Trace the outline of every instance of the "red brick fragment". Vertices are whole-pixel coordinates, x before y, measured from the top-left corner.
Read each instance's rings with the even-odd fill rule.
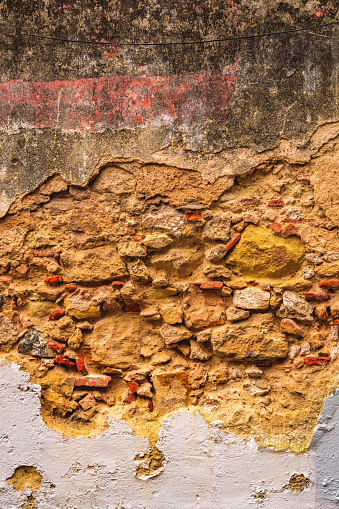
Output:
[[[243,219],[243,221],[247,223],[251,223],[256,225],[259,224],[259,218],[250,214],[244,214]]]
[[[335,324],[333,325],[339,325],[339,319],[335,319],[333,323]]]
[[[238,233],[234,235],[225,247],[226,247],[227,252],[231,250],[239,241],[241,237],[241,235],[242,234]]]
[[[77,356],[76,359],[76,364],[77,370],[82,372],[85,374],[89,373],[88,372],[86,364],[83,356]]]
[[[325,365],[332,359],[329,357],[325,357],[307,356],[309,357],[304,357],[304,364],[313,365]]]
[[[310,181],[310,175],[306,174],[299,173],[296,175],[296,179],[300,181]]]
[[[124,307],[125,312],[132,313],[140,313],[140,311],[141,309],[139,304],[135,303],[126,303],[125,302]]]
[[[319,282],[319,286],[322,288],[335,289],[339,288],[339,280],[324,280]]]
[[[55,356],[54,362],[60,365],[64,365],[64,366],[72,368],[76,366],[76,364],[74,360],[73,359],[69,359],[65,357],[61,356],[57,356],[56,358]]]
[[[329,294],[325,293],[320,293],[306,292],[304,295],[306,301],[325,301],[329,300],[330,296]]]
[[[133,239],[134,237],[134,241],[139,242],[140,242],[146,237],[143,234],[139,233],[135,233]]]
[[[289,237],[294,235],[298,235],[298,231],[296,227],[292,224],[290,223],[283,229],[282,234],[285,237]]]
[[[65,286],[65,290],[70,291],[75,291],[77,288],[77,284],[75,283],[69,283],[71,284],[66,284]]]
[[[81,386],[92,387],[107,387],[109,383],[111,380],[111,376],[103,375],[88,375],[86,376],[80,377],[76,377],[75,380],[75,386],[77,387]]]
[[[50,339],[49,338],[46,342],[48,346],[54,350],[58,353],[62,353],[65,348],[65,345],[61,343],[59,343]]]
[[[148,401],[148,408],[150,412],[152,412],[154,408],[153,401]]]
[[[79,403],[79,404],[85,411],[91,408],[96,405],[96,401],[94,396],[91,394],[87,394]]]
[[[240,202],[243,205],[250,205],[255,204],[257,203],[257,199],[253,198],[243,198],[245,199],[241,199]]]
[[[129,389],[133,392],[136,392],[138,390],[139,386],[140,385],[136,382],[128,382]]]
[[[120,281],[114,281],[110,284],[113,286],[123,286],[124,283]]]
[[[50,257],[57,258],[59,255],[61,251],[59,250],[33,250],[32,254],[36,257]]]
[[[284,205],[284,201],[280,199],[271,199],[273,200],[269,200],[268,205],[270,207],[283,207]]]
[[[272,366],[273,362],[269,360],[259,360],[261,361],[257,361],[256,364],[257,367],[268,367]]]
[[[65,310],[61,308],[57,308],[50,313],[49,318],[51,320],[57,320],[64,316],[65,314]]]
[[[223,286],[223,282],[208,281],[200,283],[200,288],[203,289],[216,289],[218,290],[222,288]]]
[[[124,402],[129,403],[129,404],[136,400],[136,396],[134,392],[129,392],[127,397],[125,398]]]
[[[282,225],[278,222],[272,222],[274,223],[270,223],[267,227],[272,229],[275,233],[280,233],[282,229]]]
[[[187,212],[186,211],[185,216],[188,221],[202,221],[202,214],[199,212]]]
[[[285,218],[281,221],[285,222],[294,223],[299,223],[299,224],[303,222],[301,220],[291,219]]]
[[[44,281],[45,284],[49,284],[53,285],[54,284],[58,284],[63,282],[62,277],[61,275],[54,275],[52,276],[48,276]]]

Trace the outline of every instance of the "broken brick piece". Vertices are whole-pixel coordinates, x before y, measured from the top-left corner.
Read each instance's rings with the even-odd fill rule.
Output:
[[[109,383],[111,380],[111,376],[103,375],[88,375],[86,376],[80,377],[76,377],[75,380],[75,386],[78,387],[84,386],[87,387],[107,387]]]
[[[150,412],[152,412],[154,408],[153,401],[148,401],[148,408]]]
[[[96,405],[96,401],[94,396],[91,394],[87,394],[79,403],[79,404],[83,409],[85,411],[91,408]]]
[[[82,372],[85,374],[87,374],[88,371],[87,370],[86,364],[83,356],[77,356],[76,359],[76,364],[77,370]]]
[[[124,307],[125,312],[132,313],[140,313],[140,311],[141,309],[139,304],[133,303],[126,303],[125,302]]]
[[[294,223],[302,223],[302,221],[301,220],[293,219],[285,218],[281,221],[285,222]]]
[[[335,319],[334,321],[334,325],[339,325],[339,319]]]
[[[48,276],[44,281],[45,284],[49,284],[53,285],[54,284],[58,284],[63,282],[62,277],[61,275],[54,275],[52,276]]]
[[[65,290],[70,291],[75,291],[77,288],[77,284],[75,283],[69,283],[71,284],[66,284],[65,286]]]
[[[294,235],[298,235],[298,231],[294,224],[290,223],[283,229],[282,234],[285,237],[289,237]]]
[[[247,223],[251,223],[256,225],[259,224],[259,218],[250,214],[246,213],[248,214],[244,214],[243,219],[244,222]]]
[[[136,396],[134,392],[129,392],[127,397],[125,398],[124,402],[129,403],[129,404],[136,400]]]
[[[272,366],[273,362],[269,360],[261,360],[256,362],[256,367],[268,367]]]
[[[36,257],[51,257],[55,258],[58,257],[61,251],[57,250],[33,250],[32,254]]]
[[[227,252],[235,246],[239,241],[241,237],[241,235],[240,233],[236,233],[238,234],[234,235],[225,247]]]
[[[299,173],[296,175],[296,179],[300,181],[310,181],[310,175],[306,174]]]
[[[257,199],[253,198],[243,198],[245,199],[241,199],[240,202],[243,205],[250,205],[255,204],[257,203]]]
[[[319,286],[322,288],[336,289],[339,288],[339,280],[324,280],[319,282]]]
[[[207,281],[205,282],[201,282],[200,287],[202,289],[221,289],[223,286],[223,282]]]
[[[280,233],[282,229],[282,225],[278,222],[272,222],[274,223],[270,223],[267,227],[272,229],[275,233]]]
[[[306,301],[325,301],[329,300],[330,296],[329,294],[325,293],[320,293],[306,292],[304,295]]]
[[[186,212],[185,215],[186,219],[190,221],[201,221],[202,219],[202,214],[199,212]]]
[[[123,286],[124,283],[120,281],[114,281],[110,284],[113,286]]]
[[[139,233],[135,233],[133,237],[134,239],[135,240],[133,241],[140,242],[146,237],[143,234]]]
[[[270,207],[283,207],[284,205],[284,201],[280,199],[271,199],[273,200],[269,200],[268,205]]]
[[[329,357],[325,357],[307,356],[309,357],[304,357],[304,364],[313,365],[325,365],[332,359]]]
[[[138,390],[139,386],[140,385],[136,382],[128,382],[129,389],[133,392],[136,392]]]
[[[74,360],[61,356],[56,356],[58,357],[55,357],[54,361],[56,364],[63,365],[67,367],[71,367],[72,368],[76,366],[76,364]]]
[[[65,348],[65,345],[61,343],[59,343],[50,339],[49,338],[46,342],[47,345],[58,353],[62,353]]]
[[[51,312],[49,316],[49,320],[57,320],[64,316],[65,314],[65,310],[61,308],[57,308]]]

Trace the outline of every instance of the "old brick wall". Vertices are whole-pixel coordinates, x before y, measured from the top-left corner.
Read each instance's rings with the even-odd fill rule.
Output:
[[[32,1],[24,2],[0,1],[1,31],[0,135],[1,139],[0,276],[0,378],[4,413],[1,421],[0,507],[19,508],[81,507],[146,509],[197,508],[237,509],[253,506],[314,509],[335,507],[338,496],[336,468],[325,466],[330,453],[322,434],[332,434],[331,444],[336,444],[336,390],[338,385],[339,297],[338,118],[337,111],[338,27],[336,6],[331,2],[296,2],[206,1],[184,2]],[[216,39],[284,31],[261,37],[182,45],[134,46],[130,44]],[[288,29],[311,25],[317,27],[291,34]]]

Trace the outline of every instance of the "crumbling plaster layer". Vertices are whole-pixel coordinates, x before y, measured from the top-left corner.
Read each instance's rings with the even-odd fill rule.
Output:
[[[327,508],[326,501],[320,506],[315,503],[315,470],[309,454],[278,453],[267,450],[258,451],[255,442],[250,439],[247,443],[233,435],[224,433],[215,425],[209,426],[199,414],[194,415],[183,412],[163,421],[157,446],[166,457],[165,470],[159,476],[143,481],[135,478],[136,465],[134,457],[147,451],[148,441],[144,438],[135,435],[126,423],[111,421],[108,431],[94,438],[66,438],[45,426],[40,414],[39,386],[30,384],[28,374],[20,371],[18,365],[2,363],[0,369],[1,412],[0,417],[0,508],[12,509],[24,507],[31,492],[28,488],[22,493],[14,490],[12,485],[6,482],[20,465],[35,466],[43,477],[42,486],[34,496],[36,500],[34,507],[38,509],[96,509],[113,509],[117,508],[140,509],[164,509],[176,507],[183,509],[241,509],[260,506],[269,509],[312,509]],[[311,480],[311,486],[300,493],[291,492],[286,486],[294,473],[302,473]]]

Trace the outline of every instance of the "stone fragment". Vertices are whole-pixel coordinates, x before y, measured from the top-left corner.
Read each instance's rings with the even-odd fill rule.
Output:
[[[223,285],[223,287],[221,291],[221,295],[225,297],[228,297],[232,295],[232,289],[227,286]]]
[[[243,219],[245,223],[251,223],[257,225],[259,224],[259,219],[258,217],[247,213],[246,215],[245,213]]]
[[[76,329],[75,324],[71,317],[66,315],[56,321],[49,321],[45,326],[44,330],[49,337],[57,341],[65,342],[74,334]]]
[[[89,318],[98,318],[101,314],[100,310],[100,306],[92,303],[81,291],[77,290],[78,291],[66,298],[65,298],[64,302],[67,312],[72,316],[80,320],[83,320]]]
[[[339,260],[339,251],[327,251],[323,256],[324,260],[327,262],[332,262],[338,260]]]
[[[281,330],[289,334],[295,335],[298,337],[302,337],[303,335],[301,328],[296,324],[296,322],[290,319],[286,318],[283,318],[281,322]]]
[[[120,369],[109,367],[108,367],[104,369],[103,373],[106,374],[114,376],[121,376],[122,374],[122,370]]]
[[[211,281],[200,282],[200,288],[203,289],[217,290],[221,290],[223,286],[223,282]]]
[[[270,207],[283,207],[285,205],[283,200],[279,199],[273,199],[269,200],[267,205]]]
[[[312,279],[314,277],[315,273],[312,269],[305,269],[302,274],[303,274],[303,278],[307,280]]]
[[[212,357],[213,353],[210,347],[205,344],[205,343],[198,342],[194,339],[190,339],[190,358],[194,360],[205,361],[206,361]]]
[[[150,234],[146,235],[146,236],[142,242],[143,244],[144,245],[151,249],[158,250],[163,249],[170,245],[173,241],[168,235],[164,234],[153,233],[155,234]]]
[[[339,327],[338,325],[334,325],[330,327],[331,333],[331,340],[337,342],[339,341]]]
[[[322,293],[306,292],[304,295],[306,301],[326,301],[330,299],[330,295],[326,293]]]
[[[169,284],[169,283],[168,279],[164,278],[160,278],[158,279],[153,279],[152,282],[152,287],[155,288],[164,288],[168,286]]]
[[[250,225],[246,229],[242,235],[241,239],[227,259],[227,264],[234,268],[237,273],[242,273],[255,279],[261,277],[270,277],[274,278],[294,275],[299,269],[303,263],[305,247],[303,242],[298,238],[281,238],[276,236],[266,228]]]
[[[87,321],[78,321],[76,325],[77,329],[84,330],[93,330],[94,326]]]
[[[226,216],[220,215],[216,215],[206,223],[203,229],[203,241],[210,240],[218,240],[226,242],[229,240],[231,232],[231,224],[230,219]]]
[[[128,265],[128,269],[130,276],[133,281],[147,282],[149,279],[149,274],[148,270],[146,266],[142,261],[138,259],[137,261],[126,264]]]
[[[288,350],[288,344],[284,335],[275,331],[273,315],[269,313],[264,314],[255,314],[246,320],[236,324],[227,324],[212,331],[211,340],[212,345],[215,355],[222,357],[228,357],[237,360],[271,361],[273,359],[282,358],[286,357]]]
[[[293,277],[286,280],[286,279],[278,283],[275,287],[275,289],[280,289],[284,291],[290,290],[291,291],[297,292],[302,291],[309,289],[312,285],[312,283],[298,277]]]
[[[243,385],[243,387],[250,395],[255,396],[263,396],[269,393],[270,389],[270,387],[268,383],[264,381],[260,380],[247,380]]]
[[[232,280],[227,282],[228,287],[233,290],[237,290],[247,288],[247,284],[244,280],[240,279],[236,279],[238,280]]]
[[[58,309],[54,309],[49,315],[49,320],[58,320],[64,316],[65,314],[65,310],[61,308],[56,308]]]
[[[300,355],[302,356],[306,356],[310,354],[311,350],[310,344],[308,342],[302,345],[301,346]]]
[[[18,341],[18,332],[15,326],[11,320],[2,313],[0,313],[0,351],[9,351],[14,344]]]
[[[96,405],[96,401],[94,396],[91,394],[87,394],[86,396],[79,401],[79,405],[83,408],[81,409],[85,410],[85,411],[95,406]]]
[[[55,307],[55,303],[50,301],[38,301],[28,300],[26,307],[26,311],[29,316],[33,318],[42,318],[50,314],[50,313]]]
[[[83,356],[80,355],[76,357],[75,361],[76,363],[76,367],[78,371],[84,373],[82,374],[87,374],[88,372],[86,364]]]
[[[319,287],[329,289],[335,289],[339,288],[339,280],[324,280],[319,282]]]
[[[313,315],[312,317],[313,310],[313,306],[307,302],[297,294],[293,292],[287,291],[283,293],[283,303],[278,311],[277,316],[284,318],[290,318],[308,322],[313,321]]]
[[[225,323],[226,319],[225,305],[222,297],[215,292],[201,292],[192,290],[183,296],[184,312],[185,323],[189,327],[198,328],[204,328]]]
[[[174,344],[192,337],[193,333],[183,326],[173,326],[168,324],[164,324],[159,330],[160,335],[165,340],[165,344],[169,345]]]
[[[139,243],[129,239],[122,239],[118,244],[118,252],[121,257],[143,257],[147,256],[147,251],[144,246]]]
[[[214,278],[218,278],[231,279],[233,274],[231,270],[222,265],[209,265],[205,267],[204,266],[203,272],[205,275],[213,279]]]
[[[289,350],[289,352],[288,356],[292,361],[298,355],[301,349],[301,347],[297,345],[292,345]]]
[[[257,199],[255,198],[244,198],[240,200],[241,205],[253,205],[257,203]]]
[[[130,391],[135,392],[138,390],[139,386],[139,384],[137,382],[131,381],[129,383],[128,381],[128,386],[130,390]]]
[[[270,297],[270,293],[256,288],[247,288],[242,290],[236,290],[234,293],[233,303],[235,307],[248,310],[264,310],[269,307]]]
[[[45,284],[51,284],[49,285],[59,284],[63,282],[62,277],[61,275],[55,275],[51,276],[48,276],[44,281]]]
[[[320,266],[315,268],[316,271],[318,275],[324,278],[334,277],[338,277],[339,273],[339,260],[330,263],[326,262],[325,262]]]
[[[153,393],[152,391],[153,387],[151,383],[147,382],[144,382],[137,390],[137,394],[144,397],[151,398],[153,397]]]
[[[143,227],[148,230],[156,230],[158,229],[166,231],[168,233],[177,237],[181,237],[184,233],[185,230],[186,220],[185,216],[174,209],[168,207],[164,207],[156,214],[151,214],[146,217],[143,222]]]
[[[21,354],[30,355],[40,357],[52,358],[56,357],[56,353],[47,343],[48,339],[46,335],[39,331],[34,328],[30,328],[25,334],[21,340],[18,345],[18,352]]]
[[[153,399],[154,407],[161,416],[173,411],[173,408],[186,407],[188,402],[188,391],[189,387],[188,382],[188,375],[185,371],[165,372],[160,368],[159,368],[153,372],[151,381],[154,388],[154,394]]]
[[[100,246],[94,249],[71,251],[66,251],[61,253],[60,257],[64,267],[63,278],[72,282],[100,282],[128,275],[125,264],[117,255],[115,250],[109,246]]]
[[[140,316],[152,320],[157,320],[161,319],[161,316],[157,308],[153,306],[151,306],[146,308],[140,312]]]
[[[185,343],[179,343],[177,346],[177,347],[182,354],[186,357],[188,357],[190,354],[190,345]]]
[[[259,378],[263,375],[263,371],[259,368],[255,366],[253,366],[246,369],[245,368],[245,373],[251,378]]]
[[[51,348],[57,353],[61,353],[64,351],[65,347],[65,345],[61,343],[59,343],[50,339],[49,338],[46,342],[47,345]]]
[[[339,295],[335,295],[331,301],[330,306],[331,315],[335,318],[339,318]]]
[[[182,307],[177,304],[173,302],[171,303],[166,304],[160,308],[160,313],[165,323],[173,325],[175,324],[182,323],[183,317],[183,311]]]
[[[315,253],[309,253],[307,254],[306,254],[305,258],[307,261],[316,265],[321,265],[323,262],[323,258]]]
[[[115,166],[112,166],[102,169],[99,174],[94,181],[92,185],[92,189],[97,192],[102,193],[106,192],[115,194],[119,195],[123,194],[132,193],[135,191],[136,183],[133,175],[129,172],[121,168]]]
[[[289,224],[283,228],[282,232],[282,236],[286,238],[287,237],[295,236],[299,236],[298,230],[294,224]]]
[[[200,342],[205,342],[210,340],[212,331],[211,329],[207,329],[202,331],[201,331],[196,334],[197,341]]]
[[[329,317],[329,315],[327,311],[327,307],[324,303],[323,305],[316,306],[314,312],[315,310],[315,315],[321,320],[326,321]]]
[[[250,315],[249,311],[233,307],[229,307],[226,311],[227,320],[232,323],[238,321],[243,320],[249,317]]]
[[[205,252],[205,256],[208,261],[213,262],[219,261],[226,255],[227,251],[226,247],[222,244],[219,244],[206,251]]]
[[[75,378],[75,386],[78,387],[107,387],[109,383],[111,380],[111,376],[103,375],[86,375],[88,376],[76,377]]]
[[[311,356],[307,356],[309,357],[304,357],[304,364],[313,365],[325,365],[329,363],[331,359],[330,357],[323,357]]]

